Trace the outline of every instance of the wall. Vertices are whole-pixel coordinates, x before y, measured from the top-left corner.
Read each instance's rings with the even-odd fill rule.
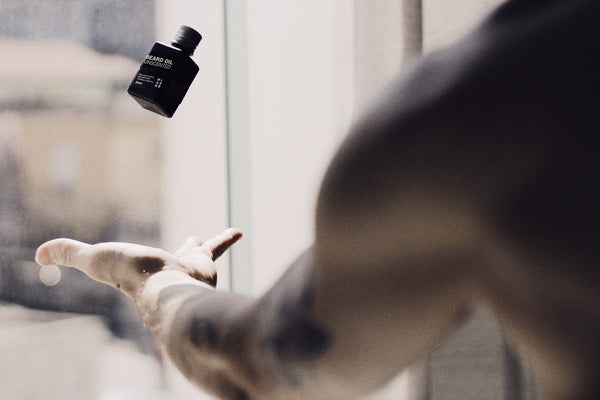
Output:
[[[353,102],[353,56],[352,3],[333,0],[286,1],[258,0],[247,8],[247,25],[249,141],[252,218],[252,240],[253,292],[259,294],[269,287],[297,255],[312,243],[314,206],[321,178],[334,150],[346,131],[351,119]]]

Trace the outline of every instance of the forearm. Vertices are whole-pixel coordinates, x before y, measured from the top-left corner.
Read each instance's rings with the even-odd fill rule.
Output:
[[[174,363],[185,376],[197,385],[225,399],[238,399],[253,398],[248,392],[256,392],[256,383],[249,380],[246,371],[241,367],[246,354],[234,354],[240,349],[240,343],[235,343],[232,336],[236,335],[238,317],[253,303],[252,299],[232,293],[219,291],[180,272],[167,270],[154,275],[148,280],[137,304],[148,327],[156,334]]]
[[[316,321],[313,314],[313,259],[308,252],[294,263],[268,293],[256,300],[228,292],[220,291],[198,282],[176,271],[163,271],[152,276],[147,282],[138,305],[148,326],[159,338],[177,367],[192,381],[225,399],[253,398],[276,399],[330,398],[328,388],[319,386],[320,377],[317,368],[321,356],[328,350],[332,339],[324,326]]]

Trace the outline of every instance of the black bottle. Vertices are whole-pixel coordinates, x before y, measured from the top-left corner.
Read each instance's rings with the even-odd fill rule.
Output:
[[[187,26],[181,26],[171,43],[173,47],[157,42],[153,46],[130,85],[127,92],[144,108],[170,118],[174,113],[184,97],[199,69],[191,57],[202,38],[198,32]]]

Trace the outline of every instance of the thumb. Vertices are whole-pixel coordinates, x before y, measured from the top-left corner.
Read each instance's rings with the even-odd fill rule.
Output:
[[[218,235],[208,240],[201,245],[201,248],[210,251],[213,260],[217,259],[224,253],[235,243],[241,238],[243,234],[239,229],[235,228],[229,228],[224,231]]]
[[[55,239],[47,242],[38,247],[35,257],[36,262],[42,266],[51,265],[53,264],[74,267],[81,264],[82,260],[80,260],[82,251],[91,245],[71,239],[60,238],[62,239]]]

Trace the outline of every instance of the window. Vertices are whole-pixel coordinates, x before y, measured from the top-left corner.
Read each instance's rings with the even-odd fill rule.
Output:
[[[0,69],[0,252],[0,311],[2,343],[1,382],[5,398],[89,399],[109,399],[132,391],[152,397],[162,393],[158,354],[152,337],[145,331],[135,310],[119,292],[92,282],[77,271],[52,267],[39,268],[33,261],[34,249],[45,240],[61,236],[92,242],[126,240],[159,245],[160,179],[160,128],[159,119],[145,113],[127,99],[125,90],[147,48],[155,40],[154,9],[148,1],[95,1],[63,0],[52,2],[37,0],[18,1],[8,0],[0,3],[0,49],[4,60]]]

